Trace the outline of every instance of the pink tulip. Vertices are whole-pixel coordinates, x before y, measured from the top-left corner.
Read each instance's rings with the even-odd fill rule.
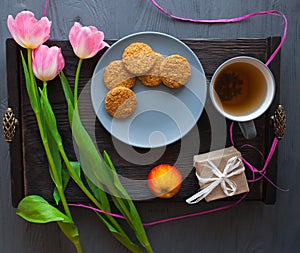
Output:
[[[79,58],[84,59],[90,58],[94,56],[102,49],[106,46],[110,47],[109,46],[106,42],[103,41],[104,37],[104,33],[100,31],[98,31],[96,27],[92,26],[83,26],[83,27],[77,22],[75,22],[69,33],[69,39],[72,46],[74,52]]]
[[[34,75],[39,79],[43,81],[48,81],[54,79],[64,67],[65,66],[65,62],[62,54],[61,49],[56,46],[49,47],[45,45],[42,45],[36,49],[32,52],[32,66]]]
[[[41,45],[50,38],[50,33],[51,21],[49,21],[47,17],[42,17],[38,22],[35,18],[33,13],[29,11],[23,11],[18,13],[15,19],[10,15],[8,16],[7,23],[8,28],[12,36],[17,43],[21,46],[25,48],[35,49]]]

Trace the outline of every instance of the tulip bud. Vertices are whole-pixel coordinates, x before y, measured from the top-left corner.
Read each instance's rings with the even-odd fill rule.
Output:
[[[15,19],[10,15],[8,16],[7,23],[8,28],[12,36],[17,43],[24,48],[34,49],[38,47],[48,40],[50,36],[51,21],[49,21],[47,17],[42,17],[39,21],[35,18],[33,13],[29,11],[23,11],[18,13]]]
[[[92,26],[82,26],[77,22],[75,22],[69,33],[69,39],[72,46],[74,52],[79,58],[84,59],[90,58],[94,56],[102,49],[106,46],[109,47],[107,43],[103,41],[104,37],[104,33],[100,31],[98,31],[96,27]]]
[[[48,81],[54,79],[64,67],[65,66],[65,62],[62,54],[61,49],[56,46],[49,47],[45,45],[42,45],[36,49],[32,52],[32,66],[34,75],[39,79],[43,81]]]

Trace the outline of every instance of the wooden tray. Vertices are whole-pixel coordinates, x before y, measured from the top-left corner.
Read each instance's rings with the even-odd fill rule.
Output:
[[[53,183],[50,178],[47,161],[39,135],[34,115],[30,106],[26,91],[24,77],[20,57],[20,48],[11,38],[6,41],[7,55],[7,69],[8,103],[15,113],[20,123],[13,141],[10,145],[12,201],[13,206],[17,206],[22,197],[29,194],[38,194],[52,202]],[[102,126],[96,118],[89,98],[80,103],[80,114],[88,131],[95,136],[99,149],[108,151],[120,175],[134,180],[129,184],[123,183],[129,192],[142,200],[146,190],[142,185],[151,167],[161,163],[168,163],[172,164],[177,161],[181,145],[181,140],[166,147],[165,151],[158,161],[149,165],[137,165],[129,162],[122,158],[115,149],[110,135]],[[281,40],[277,37],[262,39],[235,39],[231,40],[201,39],[182,39],[192,49],[199,58],[209,80],[217,67],[226,60],[232,57],[243,55],[255,57],[265,62]],[[256,147],[266,156],[273,138],[272,130],[269,125],[269,118],[273,113],[279,102],[280,72],[280,56],[278,55],[273,61],[270,66],[275,78],[277,89],[274,101],[270,109],[255,121],[259,135],[251,141],[244,140],[238,127],[234,127],[234,136],[237,148],[246,142]],[[60,132],[70,159],[76,159],[74,151],[72,138],[67,117],[67,108],[59,80],[55,79],[48,84],[49,97],[57,117]],[[199,189],[192,167],[192,155],[188,149],[181,159],[178,166],[180,170],[189,171],[188,177],[184,180],[182,188],[176,196],[168,201],[182,201],[193,194]],[[213,110],[208,99],[203,113],[197,124],[199,130],[201,143],[198,153],[202,153],[210,151],[212,133],[210,125],[208,111]],[[262,180],[251,185],[251,191],[246,198],[250,200],[259,200],[272,205],[275,201],[275,189],[269,184]],[[48,41],[47,45],[56,45],[62,48],[66,63],[65,73],[71,83],[73,83],[78,60],[75,56],[68,41]],[[90,96],[87,87],[92,76],[94,68],[104,51],[101,51],[96,57],[84,61],[82,68],[80,80],[80,91],[85,87],[86,97]],[[72,181],[66,191],[67,199],[71,202],[88,202],[85,197]],[[242,154],[257,168],[261,168],[263,163],[261,156],[254,149],[242,149]],[[267,172],[268,178],[276,182],[277,168],[277,154],[276,152]],[[185,138],[190,138],[191,148],[193,144],[193,136],[189,134]],[[137,152],[145,153],[149,151],[142,149],[136,149]],[[231,145],[227,135],[226,146]],[[251,177],[251,172],[246,169],[247,176]],[[220,143],[220,148],[224,148],[224,143]],[[108,41],[111,45],[115,41]],[[230,122],[226,122],[228,127]],[[132,148],[128,146],[128,151]]]

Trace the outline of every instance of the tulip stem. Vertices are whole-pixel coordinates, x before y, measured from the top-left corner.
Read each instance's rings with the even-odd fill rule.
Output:
[[[28,55],[27,53],[28,59],[28,66],[30,77],[31,85],[34,85],[34,76],[32,70],[32,59],[31,57],[32,51],[33,50],[29,49],[27,51]],[[35,93],[35,97],[36,99],[36,95]],[[35,90],[37,89],[32,89]]]
[[[82,58],[79,58],[78,66],[77,67],[75,79],[74,90],[74,105],[75,109],[77,107],[78,97],[78,91],[79,77],[82,64],[83,60]]]
[[[27,49],[28,68],[29,73],[30,85],[31,85],[30,90],[32,90],[33,95],[29,98],[35,101],[31,101],[33,111],[36,113],[38,113],[40,110],[40,106],[37,94],[38,94],[37,87],[35,84],[35,80],[32,68],[32,49]]]

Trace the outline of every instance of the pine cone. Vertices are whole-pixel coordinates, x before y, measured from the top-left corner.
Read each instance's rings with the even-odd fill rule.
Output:
[[[7,142],[11,142],[15,134],[16,130],[16,126],[18,125],[18,121],[15,117],[15,115],[12,109],[10,108],[9,107],[6,111],[6,112],[3,119],[3,130],[5,138],[5,139]]]
[[[279,105],[275,112],[274,116],[271,117],[275,136],[279,139],[283,138],[285,130],[286,130],[286,115],[284,109],[285,108],[281,105]]]

